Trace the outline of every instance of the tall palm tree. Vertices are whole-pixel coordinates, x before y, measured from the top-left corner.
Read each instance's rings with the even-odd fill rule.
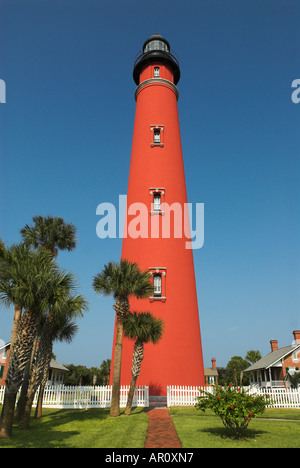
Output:
[[[26,395],[24,407],[20,411],[19,415],[20,419],[19,428],[24,429],[29,428],[31,410],[35,393],[41,383],[45,367],[48,371],[52,353],[53,340],[55,336],[59,331],[61,327],[66,327],[66,319],[74,318],[82,315],[87,306],[86,300],[81,296],[73,296],[74,282],[73,274],[59,272],[53,282],[52,289],[49,295],[48,302],[48,311],[43,321],[39,344],[36,354],[35,361],[30,376],[28,388]]]
[[[34,226],[26,225],[20,232],[25,243],[36,248],[42,248],[50,252],[53,257],[57,257],[58,249],[72,251],[76,246],[76,228],[72,223],[67,223],[60,217],[51,217],[35,216],[33,218]]]
[[[15,303],[15,309],[20,311],[17,324],[13,327],[9,366],[6,379],[5,395],[1,422],[0,437],[10,437],[12,431],[13,415],[17,393],[23,381],[25,368],[30,357],[38,325],[38,317],[48,308],[48,294],[50,285],[57,270],[57,265],[45,251],[35,251],[22,244],[13,246],[7,250],[0,262],[0,296],[5,305],[9,306]],[[21,317],[21,310],[26,310]]]
[[[67,223],[60,217],[51,217],[35,216],[33,219],[34,225],[31,227],[27,225],[22,229],[20,231],[25,245],[30,246],[34,248],[43,250],[49,254],[52,258],[56,258],[58,253],[58,249],[63,250],[73,250],[76,246],[76,229],[74,225]],[[31,358],[26,367],[24,378],[15,418],[19,420],[24,412],[26,398],[33,361],[36,350],[37,335],[32,350]],[[16,317],[15,321],[19,320],[17,314]]]
[[[107,295],[113,295],[115,302],[113,307],[116,313],[116,334],[115,347],[111,403],[110,416],[114,417],[120,415],[120,380],[123,333],[123,323],[125,318],[129,311],[129,296],[133,295],[137,298],[146,298],[150,296],[153,291],[153,287],[151,283],[151,275],[146,271],[142,272],[136,263],[132,263],[126,260],[121,260],[120,264],[112,262],[105,266],[103,271],[95,276],[93,282],[93,287],[96,293]]]
[[[144,355],[144,344],[151,342],[155,344],[160,340],[163,334],[165,324],[160,318],[156,318],[149,312],[142,312],[140,313],[134,312],[128,314],[124,322],[124,335],[135,340],[132,363],[132,375],[128,397],[125,413],[126,415],[130,415],[137,379],[140,373],[141,366]]]

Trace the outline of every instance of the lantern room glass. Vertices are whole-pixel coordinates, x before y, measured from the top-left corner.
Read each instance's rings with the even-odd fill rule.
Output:
[[[169,49],[167,45],[162,41],[156,40],[152,40],[154,41],[151,41],[145,46],[144,51],[145,53],[153,51],[158,50],[166,52],[169,52]]]

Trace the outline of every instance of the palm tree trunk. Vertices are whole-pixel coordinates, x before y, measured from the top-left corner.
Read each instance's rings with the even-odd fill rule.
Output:
[[[124,414],[126,415],[130,415],[131,414],[132,404],[133,401],[136,384],[136,383],[138,376],[134,376],[132,375],[128,397],[126,406]]]
[[[20,420],[19,425],[19,429],[28,429],[30,424],[30,418],[31,410],[35,394],[35,386],[30,384],[28,388],[25,404],[24,411]]]
[[[21,317],[22,311],[22,307],[21,307],[16,304],[15,303],[15,308],[13,324],[12,332],[11,334],[10,351],[11,355],[13,353],[13,349],[17,336],[18,328]]]
[[[30,380],[28,385],[28,389],[23,413],[20,418],[19,427],[21,429],[25,429],[29,428],[31,411],[32,406],[35,394],[41,382],[44,372],[45,367],[49,364],[49,349],[52,345],[52,335],[53,317],[49,314],[48,314],[41,336],[38,349],[36,355],[36,359],[34,365],[32,369]]]
[[[46,382],[43,381],[40,387],[38,398],[38,401],[36,407],[34,419],[40,419],[42,416],[42,410],[43,400],[46,383]]]
[[[12,356],[14,351],[14,346],[17,339],[18,329],[21,318],[22,312],[22,307],[21,307],[16,304],[15,303],[15,308],[13,326],[11,335],[10,348],[10,356]],[[5,394],[3,402],[3,407],[1,417],[2,418],[4,413],[4,409],[6,402],[6,397],[8,396],[5,391]]]
[[[120,386],[121,364],[122,350],[123,328],[123,323],[118,321],[117,325],[115,347],[114,366],[113,368],[112,391],[111,401],[110,416],[115,417],[120,415]]]
[[[3,438],[10,438],[12,435],[12,430],[14,415],[15,404],[17,395],[17,392],[13,389],[12,391],[8,391],[6,388],[5,393],[5,405],[3,406],[2,417],[1,421],[0,422],[0,439]]]
[[[30,357],[34,339],[36,332],[36,321],[33,319],[34,315],[29,311],[25,311],[19,323],[18,329],[13,352],[10,356],[9,365],[6,380],[4,404],[3,405],[1,422],[0,437],[11,437],[12,432],[15,404],[18,391],[23,381],[25,368]]]
[[[142,341],[136,340],[134,347],[132,363],[132,376],[126,407],[125,411],[125,415],[130,415],[131,413],[132,404],[134,396],[135,388],[137,379],[140,373],[141,366],[144,355],[143,353],[144,347],[144,345]]]
[[[48,378],[49,371],[52,354],[53,348],[53,343],[51,340],[51,344],[47,350],[47,353],[46,364],[43,370],[42,381],[41,381],[37,404],[35,414],[35,418],[38,419],[42,417],[42,408],[44,392],[45,388]]]
[[[115,417],[120,415],[120,388],[121,366],[122,351],[123,333],[123,325],[125,317],[129,310],[129,302],[127,298],[118,298],[114,304],[114,308],[116,312],[117,318],[116,336],[115,347],[114,365],[113,369],[112,390],[111,403],[110,416]]]
[[[31,357],[26,366],[24,374],[24,378],[22,386],[20,395],[18,400],[17,407],[15,415],[15,420],[20,420],[23,414],[25,409],[26,399],[28,389],[29,381],[36,352],[37,344],[38,340],[38,336],[36,335],[33,345],[31,355]]]

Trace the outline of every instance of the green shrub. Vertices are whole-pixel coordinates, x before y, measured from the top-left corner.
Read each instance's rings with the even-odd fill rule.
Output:
[[[207,392],[203,392],[203,396],[198,397],[198,403],[195,405],[198,410],[204,411],[209,408],[218,416],[220,417],[225,427],[230,435],[235,438],[239,438],[243,436],[251,420],[256,417],[259,413],[263,413],[266,407],[270,403],[269,399],[269,395],[259,396],[248,393],[241,388],[237,388],[230,385],[225,387],[215,386],[213,393]]]

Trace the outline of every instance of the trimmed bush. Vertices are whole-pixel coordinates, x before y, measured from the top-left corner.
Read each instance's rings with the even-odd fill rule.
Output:
[[[202,396],[197,397],[198,403],[195,404],[196,409],[204,411],[209,408],[218,416],[220,417],[230,436],[234,438],[240,438],[244,435],[250,421],[260,413],[263,413],[267,405],[270,404],[270,400],[269,395],[259,396],[251,394],[241,388],[234,387],[231,385],[225,387],[215,386],[213,393],[204,391]]]

